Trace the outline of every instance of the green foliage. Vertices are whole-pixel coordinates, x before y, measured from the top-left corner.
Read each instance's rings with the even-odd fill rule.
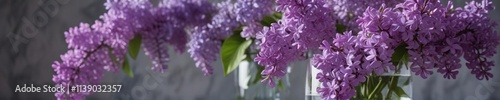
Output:
[[[266,16],[264,16],[261,22],[260,23],[264,26],[269,26],[273,23],[275,23],[282,17],[282,13],[277,12],[270,15]]]
[[[338,23],[336,25],[336,32],[338,33],[342,33],[346,31],[347,30],[345,25]]]
[[[140,35],[138,35],[133,38],[133,39],[129,41],[128,52],[130,56],[134,59],[136,59],[137,56],[139,52],[141,45],[141,41],[142,39]]]
[[[237,30],[233,35],[226,39],[224,41],[221,48],[221,53],[220,53],[223,64],[224,74],[224,76],[226,76],[239,66],[240,62],[246,58],[245,50],[249,47],[252,42],[252,40],[247,40],[243,38],[240,36],[241,30]]]
[[[397,47],[396,48],[394,53],[393,53],[391,61],[393,65],[397,67],[398,68],[395,70],[399,70],[401,66],[402,65],[404,64],[407,68],[409,56],[408,51],[406,48],[407,46],[406,44],[402,44]]]
[[[131,69],[127,58],[125,58],[123,64],[122,63],[123,67],[122,65],[122,71],[130,77],[132,77],[133,79],[134,75]]]

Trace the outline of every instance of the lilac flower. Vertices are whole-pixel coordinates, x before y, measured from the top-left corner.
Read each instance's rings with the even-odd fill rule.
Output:
[[[164,17],[164,19],[169,21],[169,23],[173,23],[173,25],[176,25],[186,27],[202,26],[205,25],[211,21],[210,16],[212,14],[216,12],[216,8],[212,5],[212,3],[206,0],[162,0],[158,6],[159,6],[157,11],[156,12],[157,15]]]
[[[156,22],[157,22],[148,27],[143,29],[141,32],[142,39],[142,43],[144,50],[145,54],[151,59],[153,63],[152,70],[160,72],[164,72],[164,71],[167,67],[167,63],[169,60],[169,58],[167,44],[172,34],[184,34],[182,33],[178,33],[168,32],[174,30],[170,24],[165,23],[158,18]],[[185,38],[183,37],[177,37],[180,38]]]
[[[190,53],[194,61],[195,61],[196,67],[201,68],[205,75],[209,75],[213,73],[213,69],[211,65],[211,63],[215,62],[218,58],[217,55],[220,51],[220,46],[222,45],[221,41],[214,40],[209,36],[214,34],[215,33],[210,33],[208,28],[206,27],[195,27],[194,31],[192,32],[194,33],[191,37],[191,39],[188,44],[190,48],[188,49],[188,53]]]
[[[337,22],[338,20],[337,24],[341,24],[345,26],[346,30],[350,30],[356,32],[360,31],[360,28],[358,28],[358,24],[356,22],[357,18],[362,16],[364,11],[369,7],[376,8],[380,8],[383,4],[387,7],[393,7],[397,4],[402,2],[405,0],[331,0],[326,4],[332,8],[336,19]]]
[[[466,64],[469,69],[471,69],[471,74],[475,74],[477,79],[482,80],[484,79],[489,80],[494,75],[490,71],[492,66],[494,66],[493,61],[488,61],[487,58],[491,58],[496,52],[495,50],[499,43],[500,38],[497,33],[494,29],[498,24],[490,20],[487,13],[492,9],[493,11],[492,2],[487,0],[482,0],[482,2],[476,2],[474,1],[468,2],[464,9],[456,8],[458,13],[459,11],[458,18],[463,21],[465,25],[465,29],[461,29],[461,31],[457,34],[464,34],[464,36],[461,36],[464,41],[461,46],[464,50],[464,58],[468,61]]]
[[[98,45],[102,43],[103,39],[103,36],[100,34],[95,32],[90,28],[89,24],[85,23],[82,23],[78,26],[80,27],[74,27],[69,29],[69,31],[64,33],[65,37],[66,37],[66,41],[68,44],[68,48],[80,49],[82,50],[89,51],[95,49]]]
[[[463,8],[453,8],[453,4],[449,1],[447,6],[442,6],[438,0],[407,0],[393,8],[382,5],[379,10],[369,7],[365,10],[362,17],[359,17],[356,22],[359,26],[360,32],[354,36],[348,32],[341,35],[337,35],[332,44],[328,42],[323,42],[319,48],[323,51],[322,54],[316,54],[313,59],[313,66],[322,71],[315,77],[319,79],[322,85],[318,87],[318,91],[324,99],[349,99],[355,94],[354,89],[358,84],[364,81],[363,77],[373,72],[380,74],[388,70],[394,70],[394,66],[391,63],[392,54],[396,48],[404,47],[409,55],[410,68],[415,74],[425,78],[433,74],[432,68],[436,68],[438,73],[442,73],[444,78],[455,79],[458,74],[458,69],[461,67],[459,58],[463,55],[467,62],[467,66],[476,77],[480,80],[484,79],[488,80],[494,75],[490,72],[493,62],[486,59],[496,54],[495,49],[499,43],[499,37],[493,29],[497,24],[491,21],[487,16],[488,11],[493,9],[491,2],[484,0],[480,3],[472,1]]]
[[[150,19],[143,22],[136,32],[142,36],[142,43],[144,47],[145,54],[151,59],[153,63],[152,70],[163,72],[167,68],[167,64],[169,60],[168,49],[167,45],[173,45],[178,52],[182,53],[185,51],[187,40],[187,34],[186,29],[189,29],[191,27],[200,26],[206,24],[209,20],[206,15],[213,13],[212,7],[208,1],[182,0],[173,0],[169,1],[162,1],[157,9],[152,9],[150,14],[146,12],[144,15],[151,15],[143,18]]]
[[[210,22],[209,15],[214,13],[215,9],[210,2],[203,0],[163,0],[159,5],[159,6],[155,12],[157,26],[158,25],[162,27],[156,27],[165,33],[168,34],[166,38],[169,44],[175,46],[178,52],[183,53],[186,49],[186,44],[188,41],[188,37],[186,29],[192,29],[193,27],[205,25]]]
[[[300,58],[301,54],[297,47],[292,45],[293,39],[291,35],[282,27],[278,24],[274,23],[269,27],[265,27],[262,31],[257,34],[257,39],[261,40],[260,46],[261,50],[254,60],[260,65],[264,65],[265,69],[260,73],[266,77],[262,81],[269,81],[269,85],[273,87],[275,84],[274,78],[278,78],[278,79],[286,74],[286,70],[288,63],[292,62]]]
[[[52,67],[56,73],[53,77],[53,81],[55,82],[57,86],[62,86],[64,87],[78,85],[94,85],[98,84],[103,75],[102,72],[105,68],[108,68],[112,66],[117,66],[112,63],[112,61],[109,56],[108,48],[102,44],[102,34],[91,29],[88,24],[82,23],[80,26],[72,28],[67,32],[65,34],[68,44],[70,44],[68,52],[61,56],[62,62],[55,61]],[[91,92],[81,92],[68,91],[64,92],[58,92],[55,94],[58,99],[68,99],[68,98],[80,100],[84,99],[84,96],[89,95]]]
[[[460,68],[460,66],[448,64],[452,62],[456,61],[459,56],[461,51],[459,47],[454,43],[448,42],[448,44],[443,44],[444,40],[449,40],[455,37],[450,35],[454,32],[444,32],[440,30],[447,30],[446,25],[451,23],[447,22],[452,20],[446,18],[446,14],[449,8],[442,6],[440,2],[436,0],[429,0],[425,1],[421,0],[413,1],[408,0],[403,3],[397,5],[396,8],[400,8],[402,9],[401,13],[404,15],[404,19],[407,21],[405,24],[406,33],[403,33],[403,39],[404,43],[408,45],[407,49],[410,56],[409,62],[413,62],[410,66],[412,70],[416,75],[420,75],[423,79],[434,73],[430,70],[433,68],[438,67],[441,69],[437,72],[444,73],[446,78],[454,77],[455,69]],[[450,58],[445,60],[444,57]],[[453,54],[447,51],[454,52]]]
[[[463,53],[465,58],[469,62],[465,65],[470,69],[472,74],[476,74],[478,79],[486,78],[487,80],[493,75],[488,72],[492,64],[488,64],[492,62],[485,59],[490,57],[495,53],[495,49],[498,44],[498,40],[499,38],[493,30],[496,24],[487,18],[487,11],[492,10],[491,3],[485,0],[481,3],[470,2],[464,7],[467,9],[458,8],[454,9],[452,3],[449,1],[447,6],[441,6],[438,0],[418,1],[413,1],[409,0],[397,6],[403,9],[402,13],[405,15],[405,19],[408,20],[407,32],[413,35],[414,39],[411,38],[403,39],[408,46],[409,52],[411,56],[410,62],[414,62],[411,66],[412,70],[413,71],[425,78],[433,72],[429,70],[433,68],[438,68],[438,72],[444,74],[444,78],[455,78],[461,65],[458,64]],[[484,53],[479,53],[475,51],[479,49],[485,50]]]
[[[335,35],[334,31],[335,29],[335,25],[331,10],[325,6],[325,0],[316,0],[312,1],[306,0],[302,1],[292,0],[277,0],[278,8],[275,10],[283,12],[283,17],[277,23],[273,23],[270,27],[266,27],[255,37],[262,42],[259,45],[261,50],[254,60],[259,64],[266,67],[264,71],[260,73],[266,77],[263,81],[270,81],[270,86],[274,86],[274,78],[278,79],[285,74],[286,67],[289,63],[302,58],[302,54],[308,50],[316,50],[323,40],[332,40]]]
[[[313,66],[321,71],[318,75],[317,79],[319,79],[321,86],[317,89],[323,99],[335,99],[342,100],[349,99],[356,94],[355,87],[366,80],[365,76],[372,72],[376,68],[382,66],[376,61],[371,63],[367,61],[367,56],[364,56],[369,53],[364,51],[362,46],[357,44],[361,42],[357,36],[352,36],[352,32],[347,32],[342,35],[337,35],[335,39],[331,45],[328,41],[323,41],[322,46],[319,46],[323,53],[319,54],[315,54],[312,60]]]
[[[234,4],[235,8],[235,12],[237,21],[239,21],[243,23],[252,23],[261,21],[263,17],[272,13],[274,4],[273,0],[239,0]]]
[[[259,22],[261,21],[264,16],[269,15],[271,14],[273,10],[274,2],[273,0],[238,0],[234,5],[235,7],[234,12],[236,16],[236,20],[246,25],[241,33],[241,37],[248,38],[255,37],[256,33],[261,30],[262,30],[262,26]]]
[[[62,62],[55,61],[52,67],[56,73],[53,77],[53,81],[59,86],[90,85],[97,85],[102,77],[102,70],[115,71],[119,69],[125,58],[129,41],[137,36],[142,36],[142,43],[146,53],[153,61],[153,69],[162,72],[166,68],[166,64],[168,60],[167,44],[174,45],[178,51],[183,52],[187,41],[187,35],[184,29],[208,23],[208,18],[203,16],[212,13],[211,4],[207,1],[175,0],[181,3],[173,5],[163,5],[159,8],[153,8],[152,4],[147,0],[127,0],[123,1],[113,0],[108,0],[105,4],[107,11],[103,16],[92,25],[84,23],[77,27],[70,28],[69,32],[65,32],[66,41],[68,44],[69,51],[61,56]],[[85,96],[90,94],[90,92],[82,92],[69,91],[56,93],[57,99],[73,99],[82,100]]]
[[[280,22],[282,26],[287,31],[293,36],[294,41],[292,44],[297,46],[298,49],[303,52],[307,51],[309,49],[316,49],[320,45],[322,40],[331,40],[335,35],[335,22],[331,8],[329,8],[326,6],[326,0],[312,0],[314,1],[306,0],[277,0],[276,2],[278,5],[276,10],[283,12],[283,16]]]
[[[256,37],[256,34],[263,29],[263,25],[259,24],[261,23],[254,22],[254,23],[247,24],[247,25],[243,27],[243,29],[241,33],[241,37],[249,39],[248,38]]]
[[[212,75],[212,68],[211,63],[215,62],[216,58],[217,58],[220,51],[220,46],[222,45],[221,41],[228,37],[232,35],[234,30],[241,25],[236,21],[236,17],[233,11],[234,9],[230,2],[226,1],[218,4],[218,11],[213,17],[210,23],[204,26],[198,26],[194,28],[191,35],[191,39],[188,43],[189,48],[187,53],[190,53],[192,58],[196,61],[196,67],[201,68],[205,75]]]
[[[99,18],[103,21],[97,21],[92,27],[98,32],[102,33],[104,38],[104,44],[112,48],[113,48],[112,52],[116,57],[117,63],[123,63],[127,50],[128,42],[136,36],[138,30],[149,22],[151,22],[149,18],[152,16],[150,10],[153,6],[146,0],[127,0],[123,1],[117,0],[107,0],[104,5],[108,11]],[[120,68],[116,66],[111,68],[106,68],[107,70],[112,71],[116,71]]]
[[[229,1],[225,1],[227,2],[224,2],[217,4],[218,9],[219,9],[217,14],[215,15],[214,16],[211,22],[207,26],[210,30],[213,35],[209,35],[211,36],[211,38],[222,40],[232,35],[234,30],[235,29],[241,25],[236,21],[236,15],[234,15],[234,8]]]

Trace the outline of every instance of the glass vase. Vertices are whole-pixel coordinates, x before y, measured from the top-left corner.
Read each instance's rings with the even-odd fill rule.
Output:
[[[239,66],[237,71],[233,71],[238,73],[236,73],[236,78],[238,85],[239,89],[239,93],[238,100],[280,100],[280,89],[288,88],[289,84],[288,79],[288,75],[285,75],[274,88],[269,86],[267,82],[261,82],[262,78],[256,78],[261,76],[260,74],[263,69],[263,67],[262,66],[258,66],[256,63],[252,62],[243,61]]]
[[[396,70],[392,70],[382,74],[383,75],[377,75],[371,74],[373,75],[366,76],[366,81],[362,83],[356,87],[356,95],[351,99],[358,100],[411,100],[412,95],[411,76],[411,72],[409,68],[403,65],[396,67]],[[320,85],[319,80],[316,79],[316,74],[320,71],[315,68],[310,64],[308,64],[306,78],[306,87],[305,94],[306,100],[322,100],[321,96],[320,96],[316,90]]]
[[[411,100],[412,94],[412,89],[411,82],[412,84],[411,76],[411,72],[408,67],[404,66],[398,66],[400,67],[396,67],[396,70],[392,70],[381,75],[371,75],[367,76],[367,80],[359,85],[356,89],[357,93],[355,97],[353,98],[358,99],[383,100]]]

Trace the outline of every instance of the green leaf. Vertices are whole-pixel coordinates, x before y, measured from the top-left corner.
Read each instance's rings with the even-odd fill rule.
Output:
[[[237,100],[245,100],[245,98],[241,96],[237,96],[236,99]]]
[[[337,23],[336,26],[336,32],[338,33],[342,33],[346,31],[347,29],[345,28],[348,28],[344,25],[340,23]]]
[[[360,98],[364,96],[364,95],[362,91],[361,92],[363,85],[364,87],[364,83],[359,84],[361,85],[355,87],[356,92],[355,99],[362,99]]]
[[[403,57],[402,61],[403,59],[403,63],[407,70],[408,68],[409,70],[408,66],[409,68],[408,64],[409,60],[408,62],[410,56],[407,52]]]
[[[398,87],[393,88],[393,89],[397,96],[398,95],[400,97],[409,97],[402,88],[398,86]]]
[[[284,91],[285,91],[285,88],[283,84],[282,80],[279,80],[277,84],[278,84],[278,86],[279,90]]]
[[[397,84],[398,84],[399,76],[391,76],[390,84],[389,85],[391,86],[388,86],[389,88],[386,98],[387,99],[391,99],[392,97],[392,92],[396,92],[394,89],[398,87]]]
[[[224,71],[224,76],[226,76],[230,73],[235,69],[237,68],[241,61],[245,59],[246,58],[245,51],[250,45],[252,42],[252,40],[246,40],[240,36],[240,31],[237,32],[236,31],[233,35],[226,39],[224,41],[221,48],[221,58],[223,63]]]
[[[134,77],[133,73],[131,69],[127,58],[125,58],[123,63],[122,70],[122,71],[128,75],[129,77],[133,78]]]
[[[270,15],[266,16],[264,16],[261,22],[260,23],[264,26],[269,26],[273,23],[275,23],[281,18],[282,14],[282,13],[277,12]]]
[[[407,79],[403,84],[403,86],[405,86],[409,85],[411,78],[407,78]]]
[[[269,26],[273,23],[277,21],[272,17],[270,16],[264,16],[261,22],[260,23],[264,26]]]
[[[273,17],[275,17],[277,19],[281,19],[283,14],[284,13],[279,12],[275,12],[274,14],[273,12]]]
[[[407,45],[406,44],[402,44],[397,47],[396,48],[394,53],[393,53],[391,61],[393,65],[399,68],[399,65],[405,64],[406,66],[408,62],[408,56],[409,58],[408,51],[406,48]]]
[[[134,59],[136,59],[137,56],[140,48],[141,46],[141,41],[142,39],[140,35],[135,36],[132,40],[129,41],[128,51],[130,56]]]

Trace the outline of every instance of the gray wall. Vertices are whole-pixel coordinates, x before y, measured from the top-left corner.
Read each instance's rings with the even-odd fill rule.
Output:
[[[104,0],[0,0],[0,100],[10,100],[55,99],[52,93],[14,93],[15,85],[32,84],[39,86],[46,85],[55,85],[51,79],[54,73],[51,64],[56,60],[60,60],[59,55],[65,53],[67,49],[63,33],[70,27],[75,26],[82,22],[92,23],[101,14],[105,12],[103,6]],[[132,62],[135,77],[131,78],[126,76],[123,72],[113,73],[107,72],[106,77],[102,80],[103,84],[122,84],[123,86],[121,93],[97,93],[90,96],[86,99],[150,100],[228,100],[235,99],[239,92],[237,83],[234,74],[224,77],[222,73],[221,64],[220,60],[213,64],[215,67],[214,75],[210,76],[203,76],[202,72],[197,68],[194,65],[188,54],[178,54],[170,51],[171,57],[171,61],[169,64],[169,69],[163,74],[149,71],[151,64],[148,58],[142,53],[139,55],[138,60]],[[427,79],[423,79],[419,77],[413,77],[413,99],[418,100],[427,100],[431,99],[442,100],[471,100],[500,99],[500,74],[498,66],[500,65],[500,57],[497,55],[494,59],[497,66],[493,68],[494,79],[487,81],[478,81],[464,66],[461,70],[456,80],[443,79],[441,74],[434,74]],[[304,98],[305,67],[307,60],[292,64],[289,87],[286,92],[281,93],[282,99],[289,100],[295,99],[299,100]],[[498,9],[492,12],[492,18],[500,23],[500,14]],[[500,8],[500,2],[496,1],[495,5]],[[37,29],[35,31],[28,29]]]

